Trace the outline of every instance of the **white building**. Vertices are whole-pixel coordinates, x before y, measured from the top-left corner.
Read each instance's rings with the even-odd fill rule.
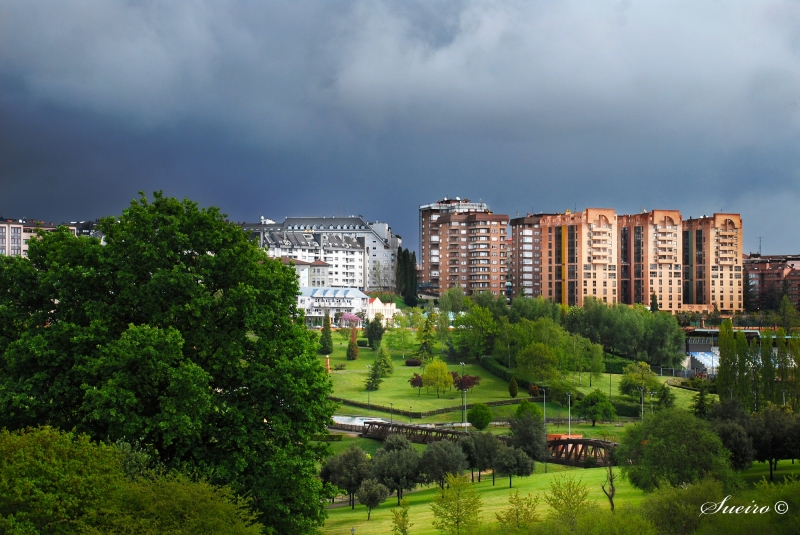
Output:
[[[351,288],[311,287],[301,287],[298,297],[298,308],[304,310],[307,324],[321,325],[327,310],[332,320],[337,312],[356,314],[368,311],[369,297],[359,290]]]
[[[292,217],[280,223],[262,217],[258,223],[244,223],[242,228],[258,239],[261,246],[270,249],[270,256],[288,256],[308,261],[322,260],[330,264],[329,273],[329,285],[339,287],[351,286],[364,290],[393,289],[397,250],[403,241],[392,230],[388,224],[379,221],[367,222],[360,216],[342,217]],[[360,276],[346,273],[354,271],[353,255],[343,255],[340,251],[355,251],[356,247],[347,238],[357,241],[363,254]],[[343,240],[348,246],[339,248],[337,253],[336,245],[340,245]],[[328,243],[323,243],[322,236],[328,236]],[[345,283],[346,278],[356,282]],[[340,237],[332,240],[331,235]],[[335,265],[337,255],[339,265]]]
[[[280,257],[281,260],[284,265],[292,265],[297,273],[300,288],[301,287],[306,287],[311,285],[311,267],[312,263],[297,259],[293,259],[288,257]]]
[[[18,256],[27,257],[28,246],[30,239],[35,239],[38,229],[49,233],[55,230],[59,227],[51,222],[50,224],[40,221],[24,219],[8,219],[0,217],[0,256]],[[75,227],[71,225],[67,225],[74,235],[75,233]]]
[[[370,298],[368,303],[367,316],[368,321],[372,321],[378,313],[382,314],[385,326],[390,326],[392,319],[397,312],[397,307],[394,302],[388,303],[384,303],[377,297],[375,298]]]

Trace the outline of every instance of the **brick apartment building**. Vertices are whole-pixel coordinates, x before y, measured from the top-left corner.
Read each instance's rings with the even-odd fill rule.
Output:
[[[682,243],[684,284],[683,297],[686,309],[700,311],[712,311],[715,305],[720,311],[732,313],[743,309],[743,271],[742,260],[743,234],[742,221],[739,214],[716,213],[712,216],[683,220]]]
[[[742,232],[741,217],[737,214],[716,214],[710,217],[684,220],[678,210],[657,210],[628,215],[616,215],[612,209],[589,208],[581,212],[557,214],[531,214],[511,220],[511,242],[508,261],[508,278],[512,286],[512,295],[540,296],[568,305],[582,306],[584,297],[589,295],[609,304],[617,303],[649,305],[653,292],[658,298],[660,310],[712,312],[715,304],[721,311],[734,312],[743,309],[741,260]]]
[[[485,290],[497,294],[504,291],[506,279],[506,241],[508,216],[491,212],[487,204],[457,197],[453,199],[445,198],[434,203],[419,206],[419,234],[418,278],[421,292],[436,295],[449,288],[461,286],[467,294]]]
[[[638,214],[617,216],[619,251],[618,260],[619,298],[618,302],[626,304],[640,303],[649,305],[652,293],[657,295],[660,309],[672,311],[682,310],[682,297],[681,269],[682,219],[680,212],[676,210],[653,210]]]
[[[453,212],[442,215],[438,220],[440,241],[438,246],[441,253],[439,285],[442,291],[459,286],[469,295],[484,291],[490,292],[496,296],[504,293],[506,280],[506,237],[508,221],[508,215],[487,212]]]
[[[753,296],[759,308],[777,308],[780,293],[786,292],[796,308],[800,307],[800,255],[763,255],[755,253],[748,255],[743,255],[743,268],[746,280],[750,281]]]

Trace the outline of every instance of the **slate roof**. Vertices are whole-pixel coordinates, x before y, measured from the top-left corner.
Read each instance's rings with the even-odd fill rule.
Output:
[[[300,287],[300,291],[299,296],[317,298],[338,298],[349,299],[353,298],[366,299],[369,297],[359,290],[352,288],[313,287]]]

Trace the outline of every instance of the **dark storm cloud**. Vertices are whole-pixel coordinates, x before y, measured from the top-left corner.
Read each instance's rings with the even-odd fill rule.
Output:
[[[800,222],[791,217],[799,199],[800,8],[793,2],[365,2],[37,2],[0,2],[0,214],[69,220],[119,212],[138,190],[164,189],[167,193],[219,206],[236,220],[293,215],[358,213],[388,221],[415,247],[417,205],[448,195],[481,198],[503,213],[609,206],[623,212],[674,207],[693,217],[722,210],[744,214],[747,250],[756,248],[758,234],[765,236],[765,252],[796,252]]]

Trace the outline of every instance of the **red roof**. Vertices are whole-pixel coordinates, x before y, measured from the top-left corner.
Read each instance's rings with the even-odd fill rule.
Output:
[[[309,265],[318,266],[324,266],[329,267],[329,264],[326,263],[320,260],[317,260],[312,263]]]
[[[288,257],[283,256],[279,258],[283,264],[286,265],[293,263],[296,265],[312,265],[312,263],[303,260],[295,259]]]

